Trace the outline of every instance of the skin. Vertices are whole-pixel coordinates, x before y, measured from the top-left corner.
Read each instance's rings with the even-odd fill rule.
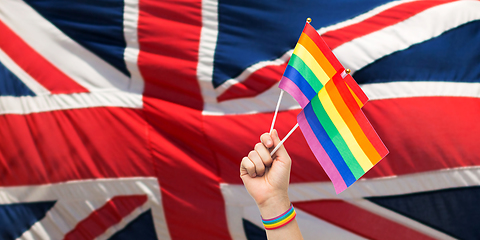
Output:
[[[253,150],[245,157],[242,160],[240,168],[240,176],[247,190],[255,201],[263,218],[267,219],[276,217],[287,211],[291,204],[288,195],[288,188],[292,161],[284,146],[281,146],[277,152],[271,158],[270,151],[280,143],[277,131],[273,130],[271,134],[267,133],[262,134],[260,138],[261,142],[256,144]],[[288,239],[290,240],[303,239],[295,218],[294,220],[279,229],[267,230],[267,238],[270,240],[279,240]]]

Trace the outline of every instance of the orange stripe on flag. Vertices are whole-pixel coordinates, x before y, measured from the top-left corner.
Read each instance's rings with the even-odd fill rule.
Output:
[[[325,87],[331,97],[334,104],[341,116],[352,133],[355,139],[370,161],[373,164],[379,161],[381,157],[368,139],[360,126],[355,118],[353,114],[348,107],[336,86],[333,82],[329,82]],[[356,110],[360,112],[360,109]],[[349,92],[345,94],[349,94]]]
[[[306,23],[303,32],[304,33],[310,37],[312,41],[313,41],[322,52],[328,60],[332,65],[336,71],[340,71],[343,67],[331,50],[320,35],[318,33],[309,23]]]
[[[313,41],[309,36],[304,33],[302,33],[298,42],[306,48],[315,59],[327,75],[331,78],[335,75],[336,71],[332,65],[328,60],[323,53]]]
[[[354,93],[353,96],[355,96],[357,100],[361,102],[360,107],[364,107],[362,106],[365,105],[368,100],[368,98],[366,95],[355,80],[353,78],[350,74],[346,74],[348,75],[344,78],[344,80],[347,85],[353,92]]]
[[[382,141],[380,139],[368,120],[351,94],[342,78],[338,75],[332,79],[344,100],[350,111],[352,112],[355,119],[358,124],[363,131],[365,135],[381,157],[384,157],[388,152]],[[374,160],[373,164],[375,164],[382,159],[381,158],[377,160]]]
[[[357,104],[360,108],[363,107],[363,104],[355,93],[356,92],[352,92],[354,91],[347,85],[348,89],[350,93],[354,98]]]

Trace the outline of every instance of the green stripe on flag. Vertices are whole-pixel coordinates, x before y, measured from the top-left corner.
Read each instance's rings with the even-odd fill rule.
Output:
[[[311,104],[315,114],[332,141],[336,147],[347,165],[357,180],[365,173],[364,171],[355,158],[341,135],[328,115],[319,99],[318,94],[312,99]]]
[[[289,65],[296,69],[304,78],[310,85],[314,90],[314,91],[318,93],[323,87],[323,85],[313,72],[305,63],[301,58],[294,54],[292,54],[292,56],[289,62]]]

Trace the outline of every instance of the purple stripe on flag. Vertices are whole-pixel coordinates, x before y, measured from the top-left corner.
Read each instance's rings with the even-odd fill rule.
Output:
[[[297,117],[297,120],[304,136],[310,148],[332,182],[334,186],[336,193],[338,194],[343,191],[347,188],[346,184],[339,172],[330,158],[318,140],[316,136],[308,123],[303,109]]]
[[[300,105],[303,109],[309,102],[307,98],[299,88],[293,81],[288,78],[284,76],[283,75],[281,81],[280,79],[279,87],[289,93]]]

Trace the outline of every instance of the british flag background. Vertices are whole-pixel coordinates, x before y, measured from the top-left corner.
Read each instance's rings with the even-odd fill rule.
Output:
[[[277,86],[307,17],[312,17],[312,23],[345,67],[350,68],[354,77],[371,100],[363,109],[391,153],[354,185],[338,196],[298,130],[284,143],[293,160],[289,195],[297,210],[297,220],[305,239],[479,239],[480,157],[480,1],[426,0],[259,1],[249,0],[0,0],[0,239],[246,239],[251,240],[266,239],[257,207],[239,179],[239,162],[259,140],[260,134],[268,131],[280,90]],[[276,124],[281,137],[295,124],[300,108],[291,96],[284,96]]]

